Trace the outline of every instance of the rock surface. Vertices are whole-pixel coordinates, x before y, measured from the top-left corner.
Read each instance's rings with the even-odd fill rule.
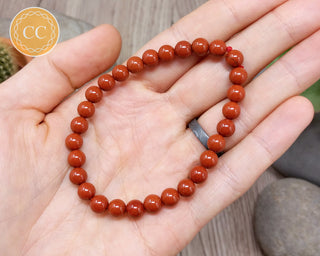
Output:
[[[256,237],[264,253],[269,256],[320,256],[320,187],[303,180],[292,178],[287,178],[275,182],[265,188],[259,196],[255,206],[254,226]]]
[[[314,118],[312,122],[299,137],[296,141],[287,151],[284,155],[273,164],[273,167],[283,175],[288,177],[292,177],[301,178],[311,182],[320,186],[320,113],[316,113]]]
[[[59,24],[60,32],[59,42],[65,41],[88,31],[92,29],[94,26],[78,19],[73,18],[59,13],[54,11],[50,11],[56,18]]]
[[[9,33],[10,23],[10,19],[0,18],[0,37],[10,38],[9,37]]]

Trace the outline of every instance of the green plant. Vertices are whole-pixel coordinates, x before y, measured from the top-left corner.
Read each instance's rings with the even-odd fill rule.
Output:
[[[11,52],[11,49],[9,49],[13,46],[10,46],[0,41],[0,83],[4,81],[17,72],[18,68],[18,65],[15,63],[14,58]]]
[[[310,87],[305,91],[301,95],[309,99],[312,103],[314,107],[315,111],[316,112],[320,112],[320,80],[317,81],[317,82]]]

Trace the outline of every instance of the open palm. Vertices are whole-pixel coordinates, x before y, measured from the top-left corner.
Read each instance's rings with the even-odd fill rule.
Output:
[[[67,98],[75,90],[111,66],[118,55],[120,48],[120,36],[114,28],[107,25],[101,26],[77,38],[61,44],[49,55],[35,59],[20,72],[0,86],[0,142],[1,204],[0,208],[1,250],[6,255],[171,255],[179,252],[206,223],[220,211],[244,193],[263,171],[286,150],[311,120],[313,111],[310,103],[302,97],[294,97],[318,79],[320,64],[320,34],[319,30],[320,22],[318,0],[282,0],[238,1],[226,0],[222,1],[210,1],[149,42],[137,55],[150,48],[157,49],[164,44],[174,45],[177,41],[203,37],[211,41],[219,37],[244,53],[246,67],[250,80],[273,59],[286,49],[296,45],[288,54],[261,75],[246,85],[247,96],[241,104],[242,113],[235,123],[236,133],[227,140],[227,152],[221,157],[217,166],[209,171],[209,177],[204,185],[199,185],[193,198],[183,199],[174,207],[165,207],[157,214],[146,214],[137,220],[126,217],[117,219],[106,213],[101,215],[92,212],[87,202],[78,198],[77,187],[70,182],[68,176],[70,169],[66,160],[68,153],[63,140],[71,132],[69,127],[71,119],[77,115],[76,106],[85,99],[84,94],[85,86]],[[120,198],[127,202],[132,199],[143,200],[147,194],[160,194],[166,187],[175,187],[180,180],[188,175],[189,170],[198,163],[200,154],[205,149],[187,127],[187,122],[199,116],[199,122],[209,134],[216,133],[216,124],[222,117],[221,108],[226,101],[225,96],[229,85],[228,78],[229,69],[224,62],[210,57],[201,60],[193,56],[187,59],[176,59],[170,63],[161,63],[157,68],[147,68],[140,74],[133,76],[104,97],[96,106],[96,114],[90,120],[89,129],[84,136],[83,150],[88,158],[85,167],[89,176],[88,181],[96,185],[97,193],[106,195],[109,200]]]

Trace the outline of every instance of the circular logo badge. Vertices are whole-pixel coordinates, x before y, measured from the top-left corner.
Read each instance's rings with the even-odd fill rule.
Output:
[[[59,26],[57,21],[53,15],[48,11],[42,8],[36,7],[31,7],[22,10],[15,16],[11,22],[10,29],[10,38],[15,48],[23,54],[33,57],[43,55],[47,53],[54,48],[57,43],[59,36]]]

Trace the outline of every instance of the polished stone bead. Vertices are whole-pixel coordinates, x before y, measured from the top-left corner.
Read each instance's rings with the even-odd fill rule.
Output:
[[[248,76],[248,75],[245,69],[240,67],[236,68],[234,68],[230,73],[229,78],[232,83],[239,85],[243,84],[246,80]]]
[[[164,205],[170,206],[174,205],[178,202],[180,198],[179,194],[177,190],[173,188],[168,188],[164,190],[161,195],[161,200]]]
[[[107,209],[108,205],[108,200],[105,196],[101,195],[97,195],[93,197],[90,202],[90,206],[93,211],[97,213],[102,213]]]
[[[228,89],[227,96],[231,101],[238,102],[242,101],[245,96],[245,92],[244,88],[240,85],[233,85]]]
[[[112,75],[114,79],[118,81],[122,81],[126,80],[129,76],[129,72],[126,66],[122,65],[118,65],[114,67],[112,71]]]
[[[82,183],[78,188],[78,194],[80,198],[85,200],[89,200],[94,197],[96,190],[93,184],[89,183]]]
[[[88,128],[88,122],[85,118],[81,117],[75,117],[71,122],[70,126],[72,131],[75,133],[81,133],[79,134],[86,132]]]
[[[228,119],[233,119],[237,118],[240,114],[240,106],[235,102],[229,101],[231,102],[228,102],[223,106],[222,111],[223,115]]]
[[[193,181],[189,179],[184,179],[180,181],[178,185],[178,191],[181,196],[188,197],[194,194],[195,190],[195,185]]]
[[[127,62],[127,66],[128,70],[132,73],[137,73],[142,71],[144,67],[144,65],[143,61],[140,57],[134,56],[132,57],[130,57]]]
[[[232,120],[226,119],[222,119],[217,125],[217,130],[219,134],[225,137],[230,137],[235,131],[235,126]]]
[[[95,107],[93,103],[89,101],[85,101],[81,102],[78,106],[77,110],[78,110],[79,115],[85,118],[92,117],[94,115],[95,111]]]
[[[175,56],[173,47],[169,45],[164,45],[159,48],[158,55],[161,61],[170,61],[174,59],[174,55]]]
[[[190,179],[195,183],[200,183],[204,182],[207,178],[208,177],[208,173],[206,169],[202,166],[195,166],[190,172]]]
[[[70,172],[69,177],[70,181],[75,184],[78,185],[82,184],[82,183],[86,182],[87,178],[87,172],[82,168],[75,168]]]
[[[143,53],[142,58],[144,64],[148,66],[155,66],[159,63],[159,59],[157,51],[153,50],[154,49],[151,49],[147,50]]]
[[[122,200],[118,199],[114,199],[109,203],[108,210],[111,215],[116,217],[121,216],[126,212],[126,206],[124,202]]]
[[[209,46],[209,50],[211,54],[221,56],[225,54],[226,52],[226,45],[224,41],[220,40],[215,40],[211,42]]]
[[[218,134],[214,134],[208,138],[207,145],[209,149],[215,152],[220,152],[224,149],[225,145],[225,140],[222,136]]]
[[[85,95],[86,99],[91,102],[96,103],[100,101],[102,99],[103,93],[99,87],[95,86],[91,86],[86,90]]]
[[[144,201],[144,207],[147,211],[151,212],[155,212],[159,211],[162,205],[160,197],[156,195],[152,194],[146,197]]]
[[[192,48],[190,43],[186,41],[181,41],[177,43],[175,47],[175,54],[180,57],[184,58],[190,56],[192,52]]]
[[[209,44],[207,40],[203,38],[198,38],[194,40],[192,44],[192,48],[193,52],[194,52],[199,56],[203,56],[207,55],[209,47]]]
[[[130,216],[135,217],[139,217],[143,215],[144,211],[144,206],[142,202],[138,200],[131,200],[127,205],[127,211]]]
[[[68,135],[65,140],[65,143],[68,149],[72,150],[76,150],[80,148],[83,144],[83,140],[81,136],[82,135],[80,135],[76,133],[71,133],[73,134]]]
[[[240,51],[236,50],[233,50],[229,51],[226,55],[226,62],[233,67],[237,67],[241,65],[243,62],[243,55]]]
[[[71,166],[76,167],[80,167],[84,164],[86,160],[86,156],[85,155],[82,151],[78,150],[74,150],[70,152],[68,158],[68,162],[70,165]]]
[[[109,74],[104,74],[99,77],[98,82],[99,87],[103,90],[108,91],[112,90],[115,86],[115,79]]]
[[[218,161],[218,157],[216,153],[211,150],[205,150],[200,156],[200,163],[203,167],[207,168],[211,168],[215,166],[216,165]]]

